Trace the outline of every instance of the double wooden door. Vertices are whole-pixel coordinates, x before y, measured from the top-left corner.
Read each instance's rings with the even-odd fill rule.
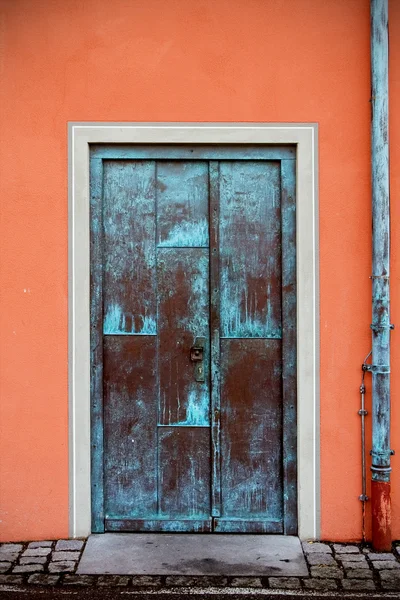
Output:
[[[296,324],[295,149],[291,147],[137,146],[98,146],[91,147],[91,381],[92,425],[92,501],[93,531],[254,532],[295,534],[297,530],[296,467]]]

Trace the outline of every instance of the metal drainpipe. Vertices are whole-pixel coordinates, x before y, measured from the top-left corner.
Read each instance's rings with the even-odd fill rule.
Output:
[[[388,105],[388,0],[371,0],[371,34],[372,126],[371,134],[372,148],[372,323],[372,364],[369,369],[372,373],[372,480],[371,487],[372,539],[373,547],[379,551],[387,551],[391,549],[391,530],[390,463],[391,452],[390,447],[390,328],[389,266],[390,238],[389,190]]]

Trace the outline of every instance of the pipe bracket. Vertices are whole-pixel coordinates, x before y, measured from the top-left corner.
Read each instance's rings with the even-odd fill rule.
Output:
[[[375,469],[380,469],[385,468],[390,465],[390,457],[395,455],[395,451],[391,449],[380,452],[378,451],[370,450],[370,455],[372,458],[372,467]]]
[[[377,365],[363,364],[363,367],[362,365],[363,370],[367,372],[371,372],[373,374],[389,374],[390,372],[390,365]]]
[[[395,327],[394,324],[383,324],[381,325],[374,323],[370,325],[371,330],[375,331],[373,332],[378,332],[386,329],[393,330],[394,330]]]

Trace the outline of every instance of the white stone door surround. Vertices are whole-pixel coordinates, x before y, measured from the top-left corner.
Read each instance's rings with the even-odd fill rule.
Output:
[[[89,147],[91,143],[174,144],[295,144],[297,149],[297,189],[296,200],[297,222],[297,304],[298,458],[298,503],[299,537],[303,539],[318,539],[320,531],[319,440],[319,325],[318,244],[318,126],[313,123],[151,123],[69,123],[69,512],[69,532],[71,537],[88,536],[91,531],[90,436],[90,264],[89,163]]]

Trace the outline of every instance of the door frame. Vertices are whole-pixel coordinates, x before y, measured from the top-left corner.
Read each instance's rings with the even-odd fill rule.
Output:
[[[298,530],[300,539],[318,539],[320,532],[320,470],[319,457],[320,439],[319,416],[319,299],[318,261],[319,255],[318,222],[318,125],[313,123],[296,124],[238,123],[75,123],[69,123],[69,371],[69,533],[71,537],[88,536],[91,531],[91,504],[90,383],[90,271],[89,146],[94,143],[169,144],[264,144],[288,144],[296,146],[296,187],[297,315],[297,466],[298,488]]]

